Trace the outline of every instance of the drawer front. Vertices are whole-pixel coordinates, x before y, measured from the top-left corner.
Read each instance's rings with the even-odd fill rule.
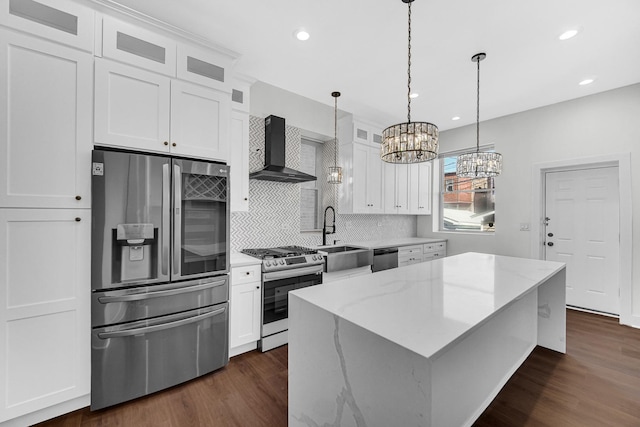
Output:
[[[259,264],[255,265],[240,267],[236,267],[231,269],[231,282],[233,286],[240,284],[248,283],[253,282],[261,282],[261,265]]]
[[[424,244],[423,247],[423,253],[436,252],[446,253],[446,242],[435,242],[437,243],[432,243]]]
[[[410,246],[400,247],[398,253],[399,253],[399,257],[402,257],[408,255],[420,255],[423,253],[423,249],[422,245],[413,245],[415,246]]]
[[[423,255],[423,260],[426,261],[431,261],[431,260],[440,258],[446,256],[446,253],[442,252],[431,252]]]

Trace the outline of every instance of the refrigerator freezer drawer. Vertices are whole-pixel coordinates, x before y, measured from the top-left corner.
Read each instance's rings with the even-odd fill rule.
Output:
[[[135,321],[204,307],[228,301],[228,275],[222,275],[208,278],[176,283],[140,287],[103,292],[93,292],[92,297],[92,327]]]
[[[120,403],[176,385],[223,367],[228,363],[228,302],[214,306],[162,317],[120,325],[93,329],[92,334],[92,378],[91,409],[95,410]]]

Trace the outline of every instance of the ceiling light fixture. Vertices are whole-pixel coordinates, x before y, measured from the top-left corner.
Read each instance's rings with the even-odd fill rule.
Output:
[[[461,120],[459,119],[462,117],[457,116],[455,116],[450,119],[453,121]]]
[[[393,163],[416,163],[428,161],[437,157],[438,149],[438,128],[434,124],[426,122],[411,122],[411,115],[411,3],[415,0],[402,0],[402,2],[408,4],[408,59],[407,108],[408,112],[407,117],[407,122],[390,126],[383,131],[381,149],[381,159],[386,162]]]
[[[574,29],[570,30],[568,30],[562,33],[558,38],[558,39],[563,41],[574,37],[578,34],[578,30]]]
[[[334,165],[331,167],[329,167],[328,179],[328,183],[333,184],[340,184],[342,181],[342,168],[337,165],[337,148],[338,144],[337,133],[337,99],[341,94],[336,91],[331,93],[335,100],[334,119]]]
[[[297,39],[301,41],[305,41],[309,39],[310,37],[310,35],[306,30],[302,29],[297,29],[294,34]]]
[[[411,99],[415,99],[415,98],[419,97],[419,94],[414,92],[409,95],[409,96]]]
[[[457,157],[457,161],[456,172],[458,177],[475,178],[495,177],[501,173],[502,165],[502,154],[494,152],[480,152],[479,124],[480,72],[480,61],[486,58],[486,53],[479,53],[471,57],[473,62],[477,62],[477,106],[476,129],[477,144],[475,152],[462,154]]]
[[[583,86],[588,85],[594,82],[594,79],[590,78],[588,78],[579,82],[579,85]]]

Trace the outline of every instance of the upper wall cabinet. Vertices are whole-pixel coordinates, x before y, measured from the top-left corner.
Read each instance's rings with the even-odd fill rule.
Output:
[[[410,165],[410,185],[409,213],[419,215],[431,215],[432,179],[432,162],[423,162],[414,165]]]
[[[0,24],[25,32],[31,33],[52,41],[78,48],[89,52],[93,52],[94,42],[94,11],[75,2],[64,0],[0,0]]]
[[[67,208],[90,208],[90,154],[91,150],[92,70],[93,56],[89,53],[5,29],[0,30],[0,207]]]
[[[231,94],[180,81],[151,72],[104,59],[96,58],[95,66],[95,143],[100,144],[149,151],[172,153],[224,161],[228,159],[227,123],[229,122]]]
[[[103,22],[102,56],[150,70],[159,73],[174,77],[176,76],[176,58],[177,42],[168,38],[128,23],[117,20],[110,17],[104,17]]]
[[[231,56],[225,54],[210,50],[201,49],[194,46],[183,44],[178,44],[177,57],[177,77],[181,79],[227,92],[231,92],[232,88],[232,80],[229,71],[234,60]]]

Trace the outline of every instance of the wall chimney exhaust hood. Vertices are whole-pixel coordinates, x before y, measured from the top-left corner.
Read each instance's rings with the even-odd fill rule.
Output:
[[[251,173],[248,178],[262,180],[293,183],[297,183],[317,180],[317,177],[286,167],[285,164],[285,119],[272,115],[265,118],[265,166],[262,170]]]

